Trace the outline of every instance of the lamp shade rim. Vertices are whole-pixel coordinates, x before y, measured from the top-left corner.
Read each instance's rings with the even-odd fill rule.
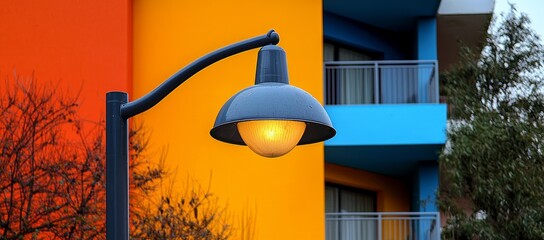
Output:
[[[312,121],[297,119],[290,119],[268,118],[266,119],[263,118],[259,119],[245,119],[237,121],[226,122],[222,124],[215,126],[210,131],[210,135],[217,140],[233,144],[240,145],[246,145],[239,133],[236,125],[240,122],[252,121],[257,120],[288,120],[304,122],[306,125],[306,129],[302,137],[297,145],[301,145],[310,144],[318,142],[324,141],[333,137],[336,135],[336,130],[330,125],[324,123]]]
[[[239,119],[230,121],[226,121],[221,123],[214,126],[214,128],[224,125],[229,124],[243,122],[251,121],[268,120],[278,120],[293,121],[297,121],[307,123],[312,123],[326,125],[332,128],[333,127],[329,124],[323,122],[300,118],[290,118],[272,117],[264,117],[260,118],[251,118]]]
[[[222,107],[217,116],[214,126],[210,132],[211,136],[220,141],[241,145],[245,145],[238,131],[237,124],[239,122],[259,120],[288,120],[306,122],[306,129],[302,137],[297,145],[309,144],[326,140],[333,137],[336,133],[328,115],[321,103],[308,93],[301,89],[284,83],[266,82],[268,83],[260,83],[242,90],[229,99]]]

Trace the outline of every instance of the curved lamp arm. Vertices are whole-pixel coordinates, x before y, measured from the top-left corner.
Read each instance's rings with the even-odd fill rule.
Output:
[[[175,89],[189,78],[201,70],[218,61],[241,52],[264,46],[271,44],[277,44],[279,41],[279,35],[274,30],[270,30],[267,34],[242,41],[235,43],[212,52],[196,60],[177,72],[153,90],[144,96],[131,102],[121,105],[121,114],[122,118],[126,119],[139,114],[151,108],[163,99]]]
[[[111,240],[129,240],[129,196],[128,192],[129,188],[128,159],[128,119],[149,109],[158,103],[186,80],[204,68],[220,60],[241,52],[255,48],[279,43],[279,35],[271,29],[267,34],[233,44],[210,53],[198,59],[176,73],[156,88],[146,95],[132,102],[128,102],[128,95],[124,92],[108,92],[106,96],[106,239]]]

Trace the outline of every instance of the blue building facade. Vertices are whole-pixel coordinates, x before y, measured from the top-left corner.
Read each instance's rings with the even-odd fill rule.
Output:
[[[439,154],[446,142],[447,115],[448,109],[444,102],[445,96],[440,96],[440,84],[439,73],[457,61],[456,51],[460,46],[452,38],[472,44],[481,39],[487,28],[487,21],[491,15],[494,1],[480,1],[478,6],[468,1],[425,0],[403,1],[387,0],[383,1],[325,0],[323,7],[325,106],[337,131],[337,136],[325,142],[326,220],[327,239],[440,239],[440,217],[436,201],[436,194],[439,184]]]

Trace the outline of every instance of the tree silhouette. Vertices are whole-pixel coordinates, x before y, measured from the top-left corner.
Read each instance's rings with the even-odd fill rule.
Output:
[[[25,80],[16,77],[16,80],[6,82],[0,98],[0,239],[41,238],[72,239],[97,239],[104,231],[103,221],[104,181],[104,166],[103,155],[104,149],[101,132],[89,138],[81,130],[81,125],[77,118],[77,98],[56,91],[55,87],[37,84],[32,78]]]
[[[0,239],[105,239],[105,159],[104,122],[89,123],[78,116],[78,97],[68,92],[61,92],[57,86],[49,84],[39,84],[32,76],[26,79],[17,76],[13,79],[6,81],[0,94]],[[232,235],[232,226],[227,222],[226,209],[217,205],[217,198],[209,192],[209,188],[204,190],[194,181],[184,193],[168,192],[162,195],[157,191],[167,179],[169,173],[164,166],[164,161],[153,161],[146,153],[148,138],[141,124],[132,124],[129,137],[130,151],[130,189],[131,239],[205,239],[218,240],[229,239]]]

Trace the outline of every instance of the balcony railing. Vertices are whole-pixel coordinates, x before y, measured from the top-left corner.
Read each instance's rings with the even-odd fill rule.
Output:
[[[439,99],[437,61],[431,60],[404,60],[402,61],[330,61],[324,63],[325,75],[325,104],[331,105],[354,104],[393,104],[416,103],[438,103]]]
[[[326,213],[326,240],[415,240],[440,240],[440,214],[437,212],[362,212],[360,213]]]

